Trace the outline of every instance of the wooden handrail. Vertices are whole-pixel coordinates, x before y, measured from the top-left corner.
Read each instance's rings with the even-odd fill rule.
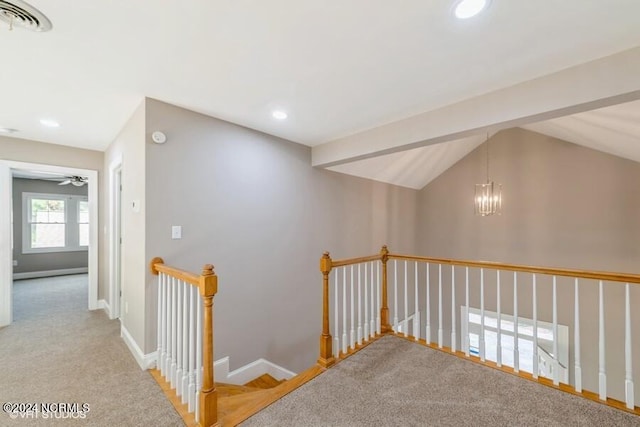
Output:
[[[177,279],[182,280],[190,284],[195,286],[199,286],[200,280],[200,276],[193,273],[189,272],[165,265],[163,259],[159,257],[152,258],[150,265],[150,269],[153,275],[157,275],[161,272],[166,274]]]
[[[213,327],[213,301],[218,289],[218,279],[214,271],[214,266],[210,264],[204,265],[201,274],[197,275],[189,272],[165,265],[163,259],[155,256],[150,263],[151,272],[155,275],[162,273],[190,284],[198,288],[203,301],[202,359],[203,367],[202,385],[199,396],[200,406],[198,425],[202,427],[209,427],[218,425],[217,402],[217,392],[215,385],[213,364],[214,352]]]
[[[459,260],[444,258],[438,258],[408,255],[395,254],[389,253],[388,257],[391,259],[417,261],[480,268],[484,268],[541,274],[600,280],[605,281],[623,282],[640,284],[640,275],[625,273],[608,272],[584,270],[543,267],[521,265],[484,261],[477,261]]]
[[[382,254],[380,253],[378,254],[369,256],[354,258],[339,260],[332,260],[331,267],[339,267],[349,265],[353,265],[365,262],[376,261],[381,260]]]

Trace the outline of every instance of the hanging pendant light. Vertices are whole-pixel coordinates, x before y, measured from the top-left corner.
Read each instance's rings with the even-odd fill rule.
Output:
[[[486,150],[486,166],[487,178],[485,184],[475,184],[475,214],[480,216],[501,215],[502,199],[501,193],[503,185],[495,183],[489,179],[489,136],[487,133]]]

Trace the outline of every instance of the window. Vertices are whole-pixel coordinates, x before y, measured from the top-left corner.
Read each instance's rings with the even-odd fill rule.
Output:
[[[89,244],[89,208],[88,201],[84,200],[80,200],[78,203],[78,220],[79,246],[87,247]]]
[[[538,375],[552,379],[553,375],[553,344],[554,340],[552,324],[538,320],[537,331]],[[519,365],[520,370],[531,373],[533,369],[533,357],[534,353],[533,344],[533,320],[525,317],[518,317],[518,343]],[[469,353],[478,356],[480,351],[481,317],[480,310],[471,306],[466,320],[466,307],[462,306],[461,310],[463,334],[467,333],[469,337]],[[502,313],[500,329],[501,335],[500,340],[502,353],[501,358],[504,365],[514,367],[514,330],[515,326],[513,316]],[[485,358],[493,362],[497,361],[498,327],[497,313],[485,309],[484,316]],[[568,383],[568,326],[558,324],[558,354],[560,381]]]
[[[23,193],[23,253],[77,251],[86,250],[89,242],[89,215],[88,202],[86,196],[79,196],[52,194]]]

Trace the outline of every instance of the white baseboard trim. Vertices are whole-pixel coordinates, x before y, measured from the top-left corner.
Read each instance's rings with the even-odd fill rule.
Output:
[[[136,361],[143,371],[145,370],[156,367],[157,351],[148,354],[144,354],[133,338],[124,326],[125,325],[121,325],[121,336],[125,342]]]
[[[111,314],[111,309],[109,304],[106,300],[102,299],[100,300],[98,300],[98,309],[100,309],[104,310],[107,315],[109,319],[112,319]]]
[[[231,384],[242,385],[264,374],[268,374],[279,380],[292,378],[297,374],[267,360],[262,358],[248,364],[233,371],[229,372],[229,356],[214,362],[214,373],[216,382],[222,382]]]
[[[29,279],[36,278],[49,277],[65,275],[78,274],[88,273],[88,267],[83,267],[81,268],[73,268],[53,270],[39,271],[32,272],[14,273],[13,276],[13,280]]]

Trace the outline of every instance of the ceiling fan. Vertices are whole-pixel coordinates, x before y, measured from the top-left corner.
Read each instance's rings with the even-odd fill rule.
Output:
[[[75,186],[80,187],[84,185],[88,182],[88,178],[80,176],[67,176],[65,180],[59,183],[58,185],[66,185],[71,184]]]

